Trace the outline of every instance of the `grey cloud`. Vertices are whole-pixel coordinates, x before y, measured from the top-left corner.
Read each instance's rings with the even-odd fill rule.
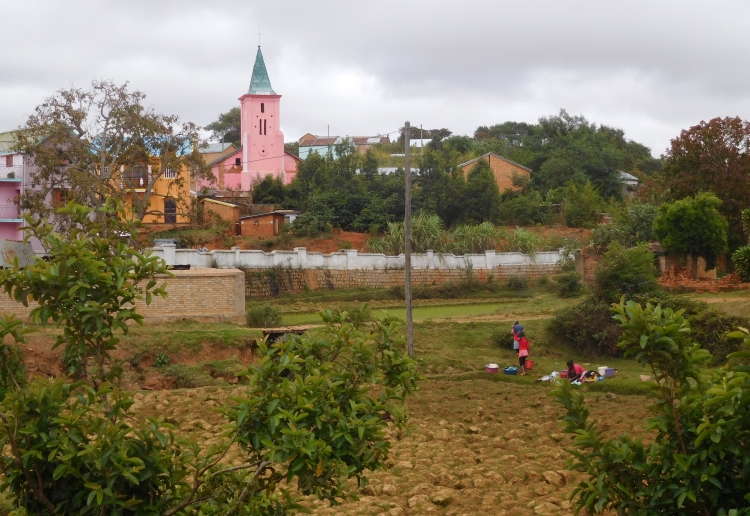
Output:
[[[237,103],[237,98],[247,89],[260,25],[264,52],[274,88],[283,95],[282,124],[289,141],[306,132],[323,132],[330,123],[334,134],[363,134],[396,130],[405,119],[469,134],[478,126],[512,119],[530,121],[556,112],[562,107],[600,123],[624,128],[628,137],[647,143],[658,156],[682,128],[714,116],[739,115],[749,119],[750,95],[747,91],[750,53],[745,26],[750,9],[746,2],[632,1],[410,1],[350,2],[336,0],[259,2],[243,0],[181,1],[112,0],[18,1],[0,0],[3,16],[6,53],[0,79],[0,130],[19,126],[44,96],[69,85],[84,86],[96,77],[130,80],[158,109],[204,125]]]

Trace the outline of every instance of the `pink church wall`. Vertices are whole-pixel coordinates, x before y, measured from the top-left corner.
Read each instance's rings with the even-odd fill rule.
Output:
[[[280,126],[280,95],[251,95],[247,94],[240,97],[242,116],[241,121],[242,155],[243,170],[241,182],[243,190],[249,190],[253,181],[260,179],[268,175],[276,176],[283,175],[285,167],[284,138]]]

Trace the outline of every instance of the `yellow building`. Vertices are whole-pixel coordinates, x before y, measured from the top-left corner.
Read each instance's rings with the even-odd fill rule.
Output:
[[[121,166],[120,186],[126,191],[126,202],[130,203],[136,213],[142,211],[146,214],[142,219],[144,223],[155,223],[178,224],[187,223],[191,220],[187,215],[196,196],[194,188],[194,181],[187,167],[181,166],[179,170],[173,170],[167,167],[157,180],[152,179],[154,173],[159,164],[159,160],[155,157],[148,166],[135,166],[128,170]],[[131,202],[135,194],[137,202]]]

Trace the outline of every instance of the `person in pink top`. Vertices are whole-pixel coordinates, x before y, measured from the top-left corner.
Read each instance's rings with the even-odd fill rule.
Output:
[[[577,380],[581,380],[585,372],[584,368],[578,364],[574,363],[572,359],[567,362],[568,372],[568,379],[572,382]]]
[[[524,331],[520,331],[515,335],[518,337],[519,349],[518,351],[519,365],[521,369],[521,375],[526,375],[525,367],[525,363],[528,356],[529,358],[529,342],[525,335]]]

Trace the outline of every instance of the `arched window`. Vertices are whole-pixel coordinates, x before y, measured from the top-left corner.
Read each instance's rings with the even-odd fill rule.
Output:
[[[261,103],[261,113],[264,113],[264,103]]]

